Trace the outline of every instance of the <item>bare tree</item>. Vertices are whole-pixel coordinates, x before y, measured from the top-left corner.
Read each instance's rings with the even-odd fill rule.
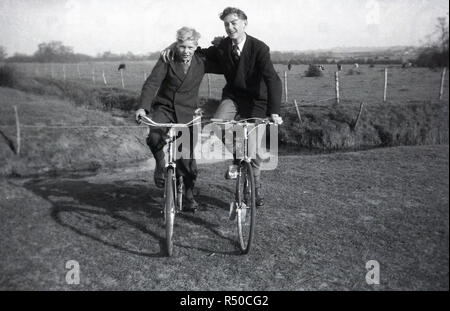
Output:
[[[427,45],[423,47],[417,58],[415,62],[418,66],[431,67],[448,67],[449,63],[449,35],[448,16],[448,12],[446,17],[438,17],[436,27],[434,33],[430,34]]]
[[[439,17],[438,19],[438,23],[436,26],[439,37],[438,39],[439,41],[438,43],[441,49],[441,51],[448,51],[449,49],[449,25],[447,17]]]

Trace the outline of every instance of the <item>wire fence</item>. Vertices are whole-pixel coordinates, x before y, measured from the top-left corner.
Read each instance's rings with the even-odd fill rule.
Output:
[[[373,67],[363,66],[343,65],[341,70],[337,71],[336,65],[324,65],[320,77],[306,77],[305,73],[309,66],[304,65],[296,65],[289,70],[283,65],[275,65],[276,70],[282,82],[283,93],[282,104],[282,116],[288,113],[296,113],[300,123],[303,123],[300,107],[330,107],[335,105],[358,104],[359,110],[355,125],[356,127],[365,106],[375,103],[398,104],[413,102],[448,102],[449,96],[448,72],[446,68],[433,70],[425,68],[402,68],[398,66],[385,66],[377,65]],[[119,69],[119,63],[107,62],[68,64],[19,63],[15,65],[25,76],[50,78],[56,81],[76,81],[92,87],[100,87],[119,88],[134,91],[138,95],[156,61],[127,62],[125,69]],[[33,116],[31,124],[23,123],[20,118],[18,109],[15,105],[10,113],[5,110],[11,107],[0,107],[2,114],[14,115],[14,119],[0,125],[0,133],[14,152],[19,156],[24,139],[33,139],[33,133],[47,129],[51,131],[60,129],[79,130],[104,129],[106,134],[110,128],[133,128],[147,131],[148,129],[139,125],[114,125],[55,124],[45,119],[41,120],[38,116]],[[206,74],[202,82],[199,91],[201,97],[220,99],[222,90],[226,83],[222,75]],[[1,129],[7,129],[8,137]]]
[[[377,65],[372,67],[367,65],[355,67],[351,65],[342,65],[342,71],[337,71],[336,65],[324,65],[321,77],[306,77],[304,72],[308,69],[306,65],[294,65],[290,71],[283,65],[274,65],[283,85],[283,102],[292,104],[294,99],[298,101],[300,105],[314,104],[324,102],[332,102],[333,97],[337,103],[344,102],[355,102],[378,103],[382,102],[403,103],[411,101],[449,100],[448,73],[447,69],[405,68],[396,65],[388,66]],[[127,89],[138,93],[153,68],[155,61],[142,61],[138,62],[128,62],[125,69],[119,69],[119,62],[104,62],[69,64],[20,63],[16,65],[21,72],[29,76],[42,77],[63,81],[78,81],[94,87],[111,87]],[[206,74],[200,87],[199,96],[220,99],[223,88],[226,82],[222,75]]]

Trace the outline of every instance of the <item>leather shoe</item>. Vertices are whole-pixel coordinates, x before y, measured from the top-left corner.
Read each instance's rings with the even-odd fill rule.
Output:
[[[193,212],[197,211],[199,205],[198,204],[195,199],[193,195],[193,186],[189,187],[186,187],[185,193],[185,197],[183,201],[183,211]]]
[[[198,209],[198,204],[195,200],[194,198],[190,199],[186,199],[183,207],[183,211],[187,212],[191,212],[195,213]]]

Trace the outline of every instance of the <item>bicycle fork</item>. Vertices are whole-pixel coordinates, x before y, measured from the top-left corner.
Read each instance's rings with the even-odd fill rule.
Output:
[[[168,145],[168,163],[165,167],[172,167],[173,171],[173,182],[174,188],[173,190],[175,206],[175,213],[182,212],[183,210],[182,204],[184,187],[183,178],[182,176],[176,176],[176,168],[175,155],[174,144],[176,133],[174,128],[170,128],[168,133],[168,137],[166,141]]]

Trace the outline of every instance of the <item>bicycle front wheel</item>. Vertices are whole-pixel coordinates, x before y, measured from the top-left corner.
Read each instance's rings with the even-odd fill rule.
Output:
[[[173,252],[173,234],[175,214],[175,203],[176,201],[174,196],[175,194],[175,185],[176,187],[174,172],[173,168],[168,168],[167,173],[165,185],[165,210],[164,208],[165,216],[166,242],[167,252],[168,256],[172,256]]]
[[[239,172],[236,184],[237,219],[239,243],[242,253],[247,254],[251,247],[254,235],[255,220],[256,212],[255,190],[255,186],[253,172],[251,165],[249,162],[242,161],[239,168]]]

